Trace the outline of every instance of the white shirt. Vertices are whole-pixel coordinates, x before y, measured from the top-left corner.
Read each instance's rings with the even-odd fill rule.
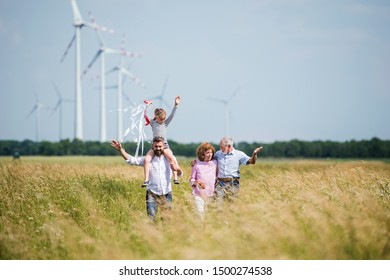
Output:
[[[164,195],[172,191],[172,187],[171,180],[172,174],[170,166],[168,161],[165,156],[154,156],[151,161],[150,165],[149,176],[150,182],[146,189],[158,195]],[[144,166],[144,157],[136,157],[130,156],[126,161],[130,165]]]

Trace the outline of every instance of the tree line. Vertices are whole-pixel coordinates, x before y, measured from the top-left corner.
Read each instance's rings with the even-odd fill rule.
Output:
[[[264,148],[261,153],[261,157],[280,157],[295,158],[299,157],[310,158],[390,158],[390,140],[383,140],[375,137],[369,140],[339,142],[331,141],[303,141],[295,139],[288,141],[277,141],[273,143],[245,142],[238,142],[234,144],[235,148],[241,150],[250,155],[256,147],[263,146]],[[77,139],[71,140],[68,139],[57,142],[52,142],[46,141],[36,142],[29,140],[20,141],[10,140],[0,140],[0,156],[34,155],[53,156],[87,155],[106,156],[117,155],[117,151],[111,147],[109,142],[102,143],[97,141],[82,141]],[[170,141],[170,147],[177,156],[196,157],[196,149],[200,143],[192,143],[186,144]],[[133,142],[124,142],[124,148],[131,154],[135,154],[137,144]],[[151,143],[145,142],[144,153],[151,147]],[[211,143],[218,151],[220,143]]]

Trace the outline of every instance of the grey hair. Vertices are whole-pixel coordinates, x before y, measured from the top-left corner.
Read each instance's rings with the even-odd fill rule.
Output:
[[[234,142],[232,138],[230,137],[225,136],[225,137],[222,138],[221,141],[222,142],[226,145],[228,146],[232,146],[233,147]]]

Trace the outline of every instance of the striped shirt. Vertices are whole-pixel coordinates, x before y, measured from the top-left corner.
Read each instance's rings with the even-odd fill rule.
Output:
[[[165,121],[161,124],[159,123],[154,119],[151,120],[150,123],[152,129],[153,137],[163,137],[164,139],[164,144],[166,148],[168,148],[167,133],[167,128],[170,123],[172,120],[176,112],[177,108],[175,105],[171,113]]]
[[[205,190],[197,187],[193,187],[192,194],[198,196],[203,196],[212,197],[214,192],[214,186],[216,178],[217,168],[217,160],[213,159],[207,162],[205,161],[196,160],[196,163],[192,167],[191,175],[190,180],[190,186],[192,186],[197,179],[205,183]]]

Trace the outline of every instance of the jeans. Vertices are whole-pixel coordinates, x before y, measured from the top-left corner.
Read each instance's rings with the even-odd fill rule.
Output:
[[[228,182],[224,182],[217,180],[217,181],[215,185],[215,189],[214,194],[216,199],[219,200],[230,198],[233,198],[237,196],[239,192],[239,179],[235,179],[232,181]]]
[[[166,214],[166,210],[170,210],[172,206],[172,192],[170,192],[164,195],[158,195],[148,190],[146,192],[146,205],[147,213],[148,217],[152,220],[154,220],[156,216],[158,208],[160,208],[161,212],[161,214],[160,212],[162,218],[167,215]]]

